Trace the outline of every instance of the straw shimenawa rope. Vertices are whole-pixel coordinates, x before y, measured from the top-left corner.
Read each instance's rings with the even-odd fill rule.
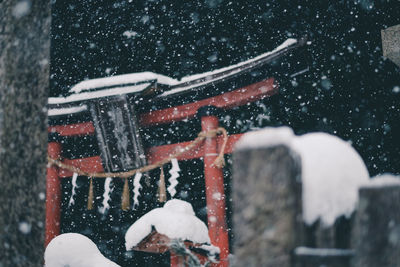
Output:
[[[215,137],[219,134],[223,134],[223,143],[218,156],[215,160],[213,164],[216,168],[221,168],[225,165],[224,156],[224,152],[228,139],[227,131],[224,128],[220,127],[219,128],[205,132],[200,132],[197,138],[193,140],[190,144],[176,152],[172,154],[168,157],[164,159],[153,164],[147,165],[143,167],[125,172],[118,172],[114,173],[108,172],[87,172],[80,169],[71,165],[65,164],[58,159],[54,159],[48,156],[47,158],[49,163],[63,169],[76,173],[81,176],[87,176],[93,178],[106,178],[110,177],[114,178],[118,177],[122,178],[126,178],[130,177],[139,172],[141,173],[145,172],[161,167],[169,162],[173,159],[178,157],[184,153],[194,148],[201,142],[207,138]]]

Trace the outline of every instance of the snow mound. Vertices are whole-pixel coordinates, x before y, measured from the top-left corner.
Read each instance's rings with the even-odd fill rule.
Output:
[[[44,257],[46,267],[63,267],[67,266],[72,267],[120,267],[117,264],[109,260],[103,256],[95,244],[90,239],[83,235],[76,233],[67,233],[55,237],[47,246]]]
[[[363,161],[357,152],[350,144],[335,136],[324,133],[311,133],[300,136],[294,135],[292,129],[285,127],[272,128],[270,127],[262,130],[245,134],[238,143],[236,147],[239,150],[280,145],[286,145],[301,156],[303,192],[303,220],[310,225],[319,219],[325,227],[333,224],[337,218],[343,215],[350,216],[355,209],[358,199],[358,188],[364,184],[369,180],[369,174]]]
[[[390,174],[383,174],[374,177],[366,183],[361,186],[364,188],[380,187],[393,186],[400,186],[400,177]]]
[[[358,201],[358,188],[369,180],[369,173],[362,159],[355,149],[348,143],[338,137],[324,133],[312,133],[297,137],[293,141],[292,148],[300,154],[302,163],[303,201],[303,218],[306,223],[310,225],[320,218],[323,225],[328,226],[332,225],[338,217],[344,215],[348,217],[353,213]]]
[[[205,243],[210,244],[210,239],[208,235],[208,228],[201,220],[197,218],[190,203],[176,199],[172,199],[165,203],[163,208],[157,208],[152,210],[143,216],[130,226],[125,236],[126,245],[126,249],[130,250],[139,243],[147,236],[151,233],[153,226],[157,232],[165,235],[172,239],[190,240],[195,243]]]

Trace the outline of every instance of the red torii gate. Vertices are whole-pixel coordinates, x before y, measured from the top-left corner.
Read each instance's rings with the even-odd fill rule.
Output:
[[[225,198],[222,169],[216,167],[212,164],[218,155],[223,142],[223,137],[207,137],[205,141],[193,149],[182,154],[176,159],[181,160],[196,159],[202,157],[204,161],[204,171],[206,190],[207,213],[209,233],[212,244],[220,248],[220,263],[214,266],[228,266],[229,245],[225,209]],[[153,111],[139,115],[139,126],[146,127],[189,119],[194,117],[201,107],[212,106],[222,109],[227,109],[253,102],[272,95],[278,92],[278,86],[273,77],[260,82],[216,96],[192,103],[160,110]],[[74,174],[67,170],[62,169],[50,164],[47,169],[46,198],[46,226],[45,247],[55,237],[60,234],[61,196],[61,187],[60,178],[70,177]],[[52,126],[47,129],[51,133],[57,133],[61,136],[73,136],[94,134],[95,130],[92,122]],[[187,146],[191,142],[184,142],[148,148],[146,154],[149,164],[155,163],[168,157],[182,147]],[[62,159],[63,163],[76,167],[86,172],[104,172],[100,155],[81,159]],[[202,114],[201,121],[202,131],[209,131],[219,128],[218,116],[212,113]],[[51,140],[48,145],[48,156],[54,159],[61,159],[62,144]],[[240,138],[242,134],[235,134],[229,136],[224,153],[228,154],[232,153],[234,145]],[[179,266],[176,257],[171,257],[171,266]],[[216,195],[222,196],[219,198],[212,197]]]

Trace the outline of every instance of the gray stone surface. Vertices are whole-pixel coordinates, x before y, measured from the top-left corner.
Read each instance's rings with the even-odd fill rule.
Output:
[[[381,31],[382,44],[383,52],[383,56],[393,61],[394,63],[400,67],[400,23],[399,25],[393,26]]]
[[[302,234],[301,203],[301,170],[299,157],[286,146],[278,146],[274,147],[249,150],[239,150],[234,153],[233,170],[233,192],[234,248],[235,259],[234,266],[244,266],[249,267],[253,266],[276,267],[290,266],[292,260],[291,255],[293,249],[301,244]]]
[[[0,266],[43,266],[45,201],[45,176],[47,141],[46,119],[47,115],[46,107],[49,82],[49,61],[50,1],[44,0],[0,0],[0,169]]]
[[[354,262],[355,267],[400,267],[400,185],[394,186],[361,188],[359,192],[359,203],[355,221],[355,227],[352,238],[354,246],[356,252]]]

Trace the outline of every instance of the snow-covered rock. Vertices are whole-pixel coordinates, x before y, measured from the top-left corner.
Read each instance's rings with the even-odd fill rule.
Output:
[[[333,224],[337,218],[343,215],[350,216],[353,212],[356,206],[358,199],[358,188],[364,184],[369,180],[369,174],[363,161],[354,148],[347,142],[335,136],[324,133],[311,133],[300,136],[296,136],[290,128],[286,127],[281,127],[275,128],[269,127],[262,130],[245,134],[243,138],[237,144],[236,149],[253,149],[259,147],[267,147],[282,144],[289,147],[301,156],[303,192],[303,220],[308,224],[312,224],[320,218],[323,225],[328,226]]]
[[[125,236],[126,245],[126,249],[130,250],[139,243],[147,236],[151,233],[153,226],[158,233],[165,235],[171,239],[189,240],[195,243],[203,243],[210,244],[210,240],[207,227],[201,220],[196,217],[191,204],[182,200],[172,199],[165,203],[163,208],[157,208],[152,210],[143,216],[130,226]]]
[[[67,234],[62,234],[54,238],[48,245],[45,251],[45,267],[64,267],[66,266],[71,267],[119,267],[119,265],[109,260],[101,254],[95,243],[85,236],[77,233],[65,233]]]
[[[368,187],[366,188],[377,187],[396,186],[400,186],[400,176],[396,176],[392,174],[385,173],[385,174],[380,175],[376,176],[371,179],[366,183],[361,186],[364,187]]]

